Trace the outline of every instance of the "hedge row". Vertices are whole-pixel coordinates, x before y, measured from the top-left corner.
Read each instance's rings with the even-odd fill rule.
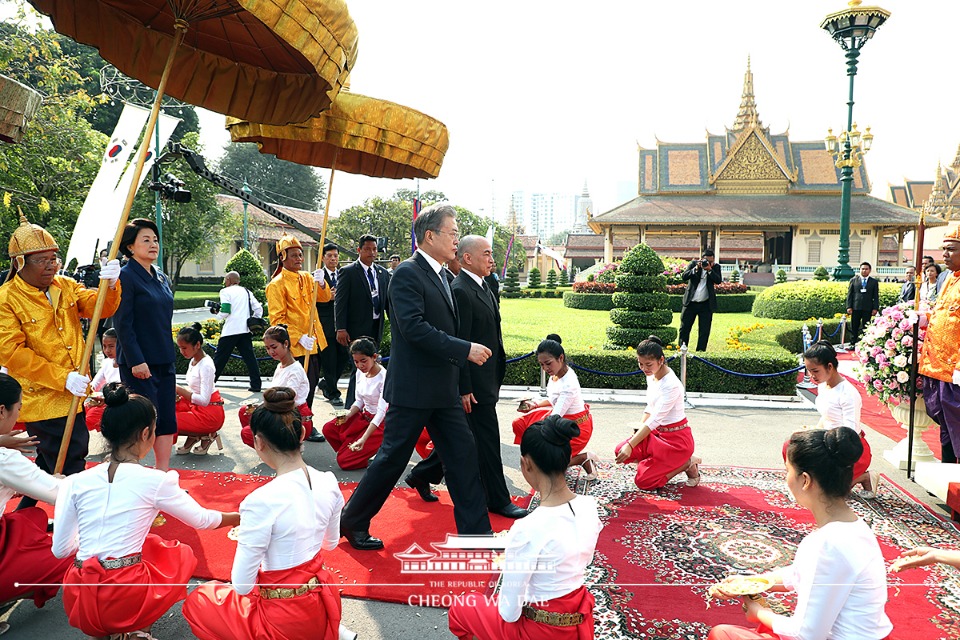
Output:
[[[796,395],[797,374],[763,378],[746,378],[724,373],[696,360],[689,359],[687,370],[687,389],[691,392],[728,393],[758,395]],[[747,373],[763,373],[785,371],[797,366],[796,359],[785,352],[770,351],[732,352],[707,352],[700,355],[709,361],[732,371]],[[636,357],[632,351],[602,351],[578,352],[568,352],[569,361],[581,367],[604,372],[632,372],[637,370]],[[607,376],[576,370],[578,378],[583,388],[646,389],[646,380],[642,374],[630,376]],[[538,386],[540,378],[539,367],[533,356],[507,366],[504,385]],[[669,365],[679,374],[680,360],[676,357]],[[507,354],[512,357],[518,354]]]
[[[661,292],[665,289],[667,280],[665,276],[659,275],[648,276],[644,275],[637,275],[625,273],[618,273],[615,279],[617,290],[636,292]]]
[[[519,296],[515,296],[513,297],[528,298],[562,298],[567,290],[559,289],[554,290],[538,288],[533,289],[529,288],[524,288],[519,291]]]
[[[563,305],[568,308],[588,310],[598,310],[609,311],[615,307],[612,300],[613,294],[591,293],[579,293],[571,291],[567,291],[563,293]]]
[[[757,293],[744,293],[742,294],[729,294],[717,295],[717,313],[749,313],[753,308],[754,303]],[[677,295],[671,294],[669,297],[669,307],[674,313],[679,313],[682,308],[682,295]]]
[[[848,283],[840,282],[806,281],[779,284],[765,289],[757,296],[752,308],[753,315],[757,317],[796,320],[805,320],[812,317],[832,318],[836,313],[845,313]],[[894,283],[880,283],[880,309],[896,304],[901,285]]]
[[[215,292],[219,292],[223,287],[222,283],[213,284],[193,283],[186,283],[180,282],[177,287],[177,291],[192,291]]]

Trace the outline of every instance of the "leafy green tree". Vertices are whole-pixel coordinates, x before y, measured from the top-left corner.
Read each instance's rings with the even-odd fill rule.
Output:
[[[527,288],[532,289],[538,289],[542,286],[541,279],[541,273],[539,269],[535,267],[529,271],[527,278]]]
[[[181,158],[166,166],[163,171],[172,173],[185,182],[185,187],[192,195],[190,203],[178,203],[168,200],[163,201],[163,212],[162,235],[164,258],[164,271],[171,276],[173,290],[177,286],[182,268],[189,261],[198,261],[207,259],[222,249],[239,240],[242,233],[242,222],[240,217],[218,202],[216,198],[218,188],[210,182],[193,173]],[[155,195],[149,188],[149,181],[145,181],[137,194],[131,216],[156,220]],[[203,152],[196,133],[188,133],[184,138],[184,144],[193,149]]]
[[[83,83],[76,60],[63,54],[58,36],[42,26],[36,13],[20,4],[15,15],[2,24],[0,43],[0,73],[32,86],[45,94],[44,102],[26,129],[23,141],[19,145],[0,144],[0,192],[4,193],[0,214],[0,237],[8,238],[18,223],[15,207],[20,206],[31,222],[44,226],[63,248],[67,246],[88,189],[99,169],[100,161],[107,142],[106,137],[92,129],[85,117],[96,105],[96,101],[81,87]],[[0,244],[0,264],[8,264],[6,241]]]
[[[519,272],[516,266],[512,265],[508,267],[501,291],[501,297],[508,298],[515,298],[520,297],[520,291]]]
[[[225,265],[225,271],[236,271],[240,276],[240,286],[250,290],[261,303],[266,303],[265,289],[267,279],[259,260],[251,253],[245,249],[240,249]]]
[[[323,204],[326,193],[324,182],[315,168],[281,160],[272,155],[260,153],[256,144],[250,143],[230,143],[225,148],[225,154],[218,163],[219,172],[241,183],[245,180],[254,193],[266,201],[280,205],[309,210],[319,210]]]
[[[551,268],[547,275],[545,287],[547,289],[553,290],[557,288],[558,283],[558,279],[557,272],[554,268]]]
[[[559,282],[560,286],[564,286],[570,283],[569,272],[565,266],[560,273]]]

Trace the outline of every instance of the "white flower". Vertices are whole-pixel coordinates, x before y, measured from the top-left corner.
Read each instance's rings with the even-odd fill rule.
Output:
[[[909,373],[905,371],[901,371],[896,374],[896,378],[900,383],[904,383],[908,382],[909,378]]]
[[[895,357],[893,361],[894,365],[898,367],[905,367],[907,364],[907,356],[902,354]],[[902,379],[901,382],[905,382]]]

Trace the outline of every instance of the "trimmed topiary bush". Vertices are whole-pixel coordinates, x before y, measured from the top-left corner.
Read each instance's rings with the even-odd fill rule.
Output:
[[[571,284],[572,280],[569,276],[568,270],[564,267],[560,272],[559,283],[561,286]]]
[[[845,312],[848,283],[838,282],[806,281],[797,281],[782,284],[765,289],[758,294],[752,308],[753,315],[757,317],[797,320],[806,320],[810,318],[833,318],[836,314]],[[898,283],[880,283],[880,308],[896,305],[900,287]]]
[[[729,278],[729,282],[734,283],[739,283],[740,281],[740,272],[737,270],[733,270],[735,271],[732,271]]]
[[[817,281],[829,281],[830,277],[829,273],[825,267],[819,266],[814,272],[813,279]]]
[[[787,283],[787,275],[784,269],[779,269],[776,273],[776,281],[778,284]]]
[[[558,277],[556,269],[551,268],[547,275],[545,286],[546,289],[552,290],[557,288],[558,284]]]
[[[240,286],[247,288],[262,304],[266,304],[265,289],[268,280],[258,259],[245,249],[241,249],[226,263],[225,268],[226,272],[235,271],[240,275]]]
[[[501,290],[501,296],[505,298],[516,298],[520,297],[520,292],[519,273],[516,266],[509,266],[507,270],[502,289]]]
[[[615,280],[619,292],[614,294],[615,308],[611,310],[611,319],[616,326],[607,328],[608,343],[605,348],[622,349],[633,347],[651,335],[656,335],[666,344],[674,342],[677,336],[677,329],[670,327],[672,313],[667,306],[669,300],[665,293],[666,278],[663,274],[664,266],[658,255],[645,244],[638,244],[625,254],[619,266]]]
[[[599,310],[608,311],[614,308],[612,298],[613,294],[595,293],[583,293],[572,291],[567,291],[563,293],[563,305],[568,308],[587,310]]]
[[[527,279],[527,288],[532,289],[537,289],[542,286],[541,279],[541,273],[539,269],[535,267],[529,271]]]

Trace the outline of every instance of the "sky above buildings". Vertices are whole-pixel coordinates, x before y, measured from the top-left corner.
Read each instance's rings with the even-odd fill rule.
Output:
[[[596,214],[614,207],[636,195],[638,145],[654,147],[657,139],[670,142],[701,142],[708,130],[719,133],[732,124],[739,105],[748,54],[751,60],[760,120],[775,133],[789,129],[792,140],[820,140],[832,126],[835,134],[845,126],[847,89],[843,51],[819,26],[825,14],[845,8],[845,0],[808,0],[793,2],[761,0],[663,2],[495,0],[477,4],[432,0],[349,0],[348,6],[361,34],[359,54],[351,79],[351,90],[413,107],[444,122],[450,130],[450,146],[439,179],[419,183],[422,190],[440,189],[454,202],[479,213],[505,219],[512,191],[579,193],[587,180]],[[863,49],[855,91],[854,119],[877,136],[866,160],[874,195],[888,199],[888,184],[910,179],[932,180],[938,161],[950,164],[960,143],[960,87],[953,79],[958,54],[954,43],[960,19],[960,3],[955,0],[882,0],[892,16]],[[340,174],[336,177],[332,199],[333,212],[360,203],[369,196],[391,194],[396,188],[417,188],[415,183]],[[229,138],[219,114],[201,114],[202,136],[208,158],[216,158]]]

